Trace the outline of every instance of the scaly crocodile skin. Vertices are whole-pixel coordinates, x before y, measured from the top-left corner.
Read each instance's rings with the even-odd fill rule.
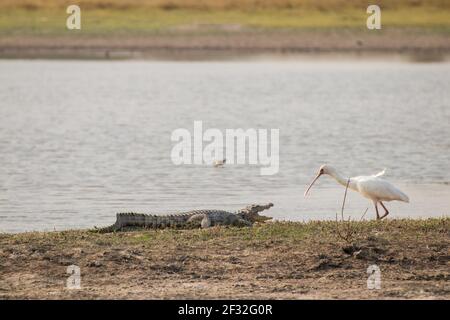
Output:
[[[113,225],[96,230],[103,233],[109,232],[124,231],[136,229],[149,228],[153,229],[162,228],[180,228],[184,229],[201,227],[206,228],[217,225],[244,226],[250,226],[257,222],[263,222],[272,218],[259,215],[258,213],[273,206],[274,204],[270,203],[265,205],[250,205],[234,213],[221,210],[194,210],[178,214],[166,215],[155,215],[135,213],[118,213],[116,217],[116,221]]]

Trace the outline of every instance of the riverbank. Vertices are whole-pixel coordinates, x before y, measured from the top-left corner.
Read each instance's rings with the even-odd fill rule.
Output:
[[[73,299],[103,298],[138,299],[187,298],[237,298],[302,299],[306,298],[361,299],[383,298],[390,299],[449,299],[450,218],[434,218],[425,220],[395,220],[354,222],[350,224],[331,222],[288,223],[276,222],[248,228],[214,228],[203,230],[155,230],[110,234],[99,234],[86,231],[75,231],[9,234],[0,234],[0,298]],[[69,290],[65,288],[67,266],[77,264],[81,270],[81,290]],[[367,290],[367,267],[376,264],[381,270],[381,290]]]
[[[358,0],[346,1],[289,1],[281,0],[253,1],[213,0],[207,2],[170,0],[126,1],[110,0],[80,1],[81,15],[81,30],[68,30],[65,23],[68,16],[66,12],[67,3],[59,1],[20,0],[8,1],[0,3],[0,58],[23,58],[112,59],[149,59],[190,60],[252,58],[264,55],[303,55],[314,56],[318,54],[385,55],[399,54],[408,55],[419,61],[440,61],[450,56],[450,7],[441,1],[414,1],[380,2],[382,10],[382,30],[370,30],[366,29],[366,3]]]
[[[386,30],[376,34],[366,31],[344,30],[335,31],[327,30],[287,30],[267,31],[255,30],[242,32],[198,33],[181,32],[161,34],[133,35],[48,35],[35,36],[29,35],[8,35],[0,36],[0,58],[83,59],[142,59],[165,60],[220,60],[256,58],[269,56],[285,58],[291,56],[318,57],[318,55],[325,57],[347,56],[355,58],[385,56],[402,56],[414,61],[445,61],[450,55],[450,36],[444,33],[429,33],[413,29],[403,30],[396,29]]]

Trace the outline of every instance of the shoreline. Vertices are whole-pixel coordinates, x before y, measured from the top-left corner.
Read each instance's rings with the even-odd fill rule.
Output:
[[[431,33],[391,29],[377,34],[366,32],[346,30],[335,32],[322,30],[274,31],[260,31],[205,33],[187,33],[181,32],[139,35],[68,35],[0,35],[0,58],[9,59],[138,59],[163,60],[219,60],[252,59],[264,56],[317,58],[336,55],[344,57],[375,57],[392,58],[401,57],[420,62],[448,61],[450,56],[450,36],[445,33]]]
[[[97,226],[102,227],[113,224],[115,220],[115,213],[132,211],[134,212],[159,214],[163,215],[170,211],[177,213],[192,210],[218,208],[218,203],[199,204],[186,201],[175,208],[168,208],[163,202],[159,205],[144,202],[138,207],[123,209],[106,206],[92,211],[88,219],[84,219],[83,210],[76,202],[72,202],[70,212],[61,207],[55,206],[56,215],[47,215],[45,219],[39,219],[46,211],[30,211],[34,214],[20,215],[15,211],[5,207],[2,213],[3,217],[0,227],[0,234],[17,234],[35,232],[52,232],[79,231]],[[279,190],[279,195],[265,196],[275,203],[269,214],[276,222],[282,222],[290,221],[295,223],[308,222],[327,222],[335,220],[335,213],[339,208],[336,201],[342,198],[344,192],[339,185],[334,185],[332,181],[328,183],[318,186],[307,201],[298,202],[294,200],[297,194],[289,188]],[[388,206],[391,212],[390,219],[409,219],[415,221],[423,221],[430,218],[442,218],[450,216],[450,187],[447,182],[436,183],[417,183],[400,181],[393,178],[392,182],[409,195],[414,205],[397,202],[391,202]],[[359,219],[366,208],[368,209],[365,219],[369,221],[375,219],[374,207],[356,192],[348,192],[345,211],[354,219]],[[235,202],[231,201],[229,205],[222,207],[232,211],[237,210],[251,203],[251,199],[241,202]],[[25,207],[23,211],[32,210],[32,207]],[[127,207],[128,203],[123,203],[123,207]],[[74,218],[81,214],[83,218]],[[91,217],[102,217],[95,219]]]
[[[118,299],[212,299],[222,298],[241,299],[410,299],[450,299],[449,279],[450,218],[432,218],[424,220],[395,220],[352,222],[348,224],[329,221],[301,223],[297,222],[274,222],[247,228],[233,228],[217,227],[201,230],[148,230],[102,234],[86,231],[40,232],[16,234],[0,234],[0,299],[90,299],[95,298]],[[79,265],[81,272],[81,290],[69,290],[65,287],[68,265]],[[374,264],[380,267],[381,273],[381,290],[367,290],[367,267]],[[354,233],[345,239],[337,235],[347,235],[346,228]]]

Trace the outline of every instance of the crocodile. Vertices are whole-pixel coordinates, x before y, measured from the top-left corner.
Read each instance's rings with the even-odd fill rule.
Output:
[[[234,213],[222,210],[193,210],[177,214],[163,215],[156,215],[137,213],[117,213],[116,218],[116,222],[110,226],[102,228],[95,228],[95,231],[102,233],[121,231],[128,231],[136,229],[152,229],[175,228],[181,229],[206,228],[219,225],[244,227],[245,226],[251,226],[256,222],[264,222],[273,218],[260,215],[258,213],[272,207],[272,202],[264,205],[254,204],[239,210]]]

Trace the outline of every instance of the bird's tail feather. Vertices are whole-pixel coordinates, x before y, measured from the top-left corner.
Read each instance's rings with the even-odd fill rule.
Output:
[[[409,198],[406,194],[402,193],[401,194],[400,200],[405,202],[408,203],[409,203]]]
[[[378,173],[374,175],[376,176],[374,177],[379,177],[384,175],[386,171],[386,168],[384,169]]]

